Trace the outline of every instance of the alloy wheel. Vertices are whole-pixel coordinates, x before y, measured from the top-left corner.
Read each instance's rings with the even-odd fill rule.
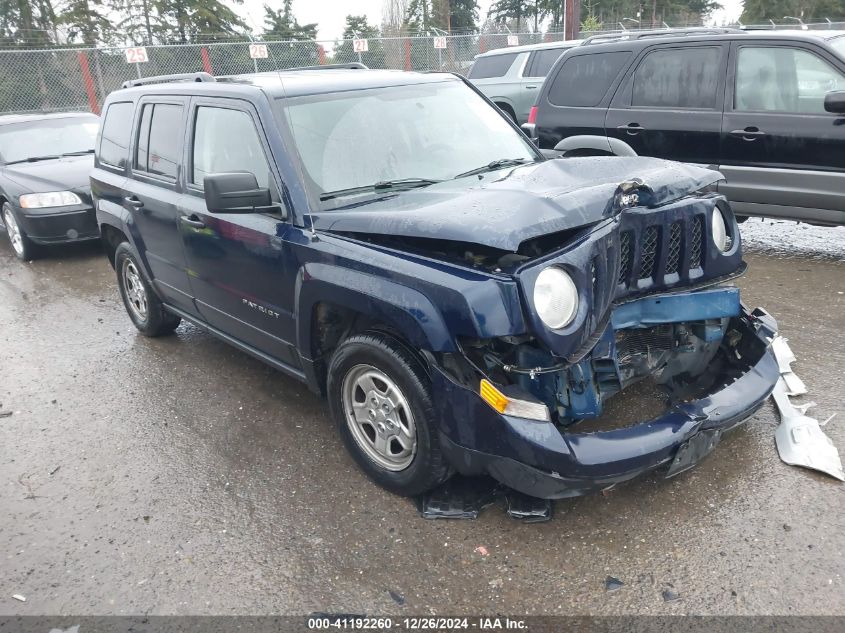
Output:
[[[124,289],[129,307],[135,316],[141,321],[146,321],[148,313],[148,303],[146,290],[136,266],[130,259],[126,259],[123,264],[122,271]]]
[[[3,218],[4,223],[10,241],[14,250],[19,256],[23,256],[24,250],[23,237],[11,210],[8,207],[4,209]]]
[[[380,370],[370,365],[362,364],[351,368],[344,378],[342,388],[344,414],[351,433],[359,447],[371,460],[384,469],[395,472],[403,470],[411,464],[416,454],[417,438],[413,414],[406,398],[395,382]]]

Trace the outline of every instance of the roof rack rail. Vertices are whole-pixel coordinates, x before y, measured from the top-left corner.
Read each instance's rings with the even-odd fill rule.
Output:
[[[352,62],[348,63],[344,63],[320,65],[307,66],[279,69],[278,72],[301,71],[332,69],[369,69],[369,67],[362,63],[358,62]]]
[[[693,27],[689,28],[681,28],[638,30],[628,30],[594,35],[584,40],[581,45],[585,45],[623,41],[627,41],[659,37],[669,37],[726,34],[743,32],[742,30],[730,27]]]
[[[122,88],[127,88],[151,84],[186,81],[195,82],[212,82],[216,81],[215,77],[206,72],[196,72],[192,73],[185,73],[155,76],[130,80],[123,82]]]

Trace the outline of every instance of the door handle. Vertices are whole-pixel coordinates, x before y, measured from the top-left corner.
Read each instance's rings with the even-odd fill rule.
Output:
[[[528,85],[524,87],[527,89],[537,89],[538,86],[536,85]]]
[[[617,130],[625,130],[629,135],[633,136],[646,129],[635,122],[632,122],[627,125],[623,125],[617,126]]]
[[[181,216],[180,219],[182,223],[192,227],[200,229],[205,228],[206,224],[195,215],[197,214],[193,214],[190,216]]]
[[[144,203],[134,195],[124,197],[124,202],[130,207],[135,209],[139,209],[143,207]]]
[[[759,130],[757,127],[751,126],[744,129],[739,129],[731,131],[730,136],[740,138],[747,141],[753,141],[758,138],[766,136],[766,132]]]

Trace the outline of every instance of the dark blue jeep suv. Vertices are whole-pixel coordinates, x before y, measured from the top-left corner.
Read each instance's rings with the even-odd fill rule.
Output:
[[[725,198],[708,191],[721,176],[716,172],[657,159],[616,157],[548,159],[493,104],[458,76],[326,67],[218,79],[202,74],[135,82],[107,98],[91,181],[101,231],[129,316],[144,335],[170,334],[183,318],[298,379],[327,398],[338,429],[352,455],[371,478],[393,492],[410,495],[428,490],[455,473],[488,473],[513,488],[542,498],[568,497],[609,486],[660,466],[671,476],[692,466],[715,446],[723,432],[743,422],[769,395],[779,374],[769,346],[777,325],[763,310],[747,311],[729,280],[743,273],[739,231]],[[626,421],[602,413],[607,400],[638,381],[648,381],[661,395],[661,408],[652,419]]]

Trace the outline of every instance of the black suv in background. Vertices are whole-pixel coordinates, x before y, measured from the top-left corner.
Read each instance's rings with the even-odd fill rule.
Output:
[[[697,30],[636,32],[591,38],[564,54],[547,76],[530,121],[541,148],[562,150],[568,156],[604,154],[643,155],[701,164],[720,170],[727,179],[717,189],[728,197],[737,215],[781,217],[825,224],[845,224],[845,31],[757,31],[701,29]]]

